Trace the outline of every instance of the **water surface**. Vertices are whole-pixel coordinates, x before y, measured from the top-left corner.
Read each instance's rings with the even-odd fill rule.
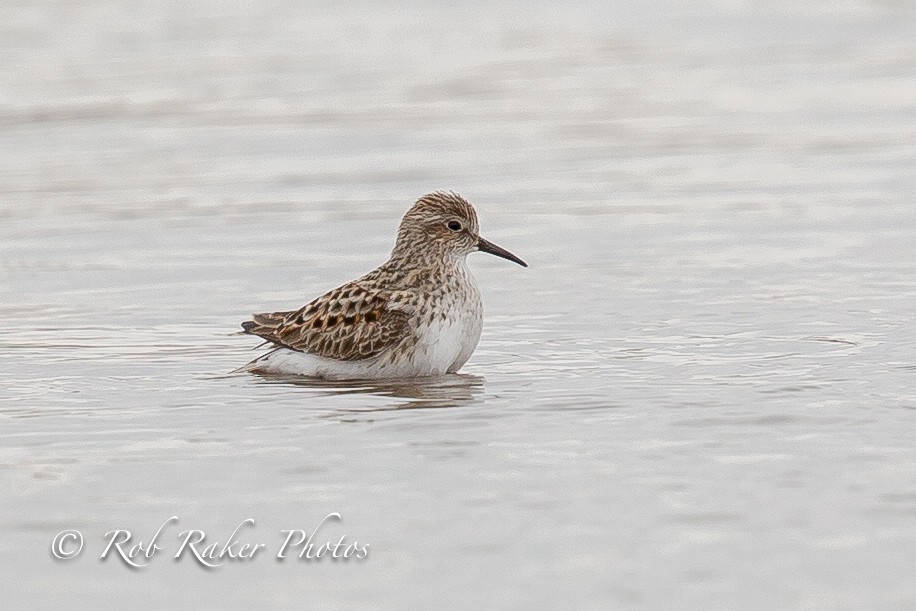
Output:
[[[0,547],[5,600],[13,607],[94,606],[129,600],[156,608],[300,607],[383,608],[906,608],[916,605],[916,363],[913,327],[916,267],[916,45],[911,4],[856,1],[838,3],[586,5],[563,11],[550,4],[342,8],[281,2],[230,9],[219,3],[7,3],[0,11],[0,284]],[[415,197],[437,188],[455,189],[477,204],[485,236],[529,261],[528,270],[483,254],[471,257],[488,309],[482,343],[460,376],[421,382],[321,384],[230,373],[255,355],[254,339],[232,334],[251,312],[293,308],[385,260],[399,219]],[[332,511],[343,517],[326,531],[371,544],[365,561],[277,562],[269,555],[207,571],[188,557],[172,562],[180,530],[203,529],[222,541],[247,517],[256,521],[247,538],[277,550],[287,529],[311,530]],[[148,538],[173,514],[161,555],[139,571],[99,557],[108,531],[126,528]],[[63,529],[80,529],[87,539],[80,558],[57,562],[48,551],[51,539]]]

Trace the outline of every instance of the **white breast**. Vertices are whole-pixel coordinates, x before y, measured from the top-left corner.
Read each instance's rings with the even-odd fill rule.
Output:
[[[482,326],[481,316],[463,307],[456,307],[446,320],[437,319],[429,324],[420,326],[418,330],[419,339],[413,359],[418,366],[426,365],[434,375],[456,372],[470,357],[476,347],[480,337]]]
[[[480,339],[482,328],[482,306],[478,287],[471,273],[462,263],[459,267],[459,273],[463,275],[462,282],[463,290],[448,292],[447,297],[440,302],[436,315],[428,318],[421,316],[417,328],[417,342],[409,359],[410,363],[401,375],[440,375],[457,372],[472,355]]]
[[[459,264],[459,273],[462,278],[463,290],[453,293],[453,298],[449,304],[449,318],[435,330],[439,333],[440,340],[434,349],[440,359],[436,363],[445,365],[445,372],[452,373],[457,372],[471,356],[476,348],[482,332],[483,314],[481,297],[476,281],[463,260]]]

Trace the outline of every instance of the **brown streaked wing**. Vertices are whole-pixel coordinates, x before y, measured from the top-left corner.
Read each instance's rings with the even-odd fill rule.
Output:
[[[398,344],[411,335],[408,313],[391,307],[391,293],[364,288],[352,283],[338,288],[313,301],[297,311],[257,315],[242,325],[246,332],[259,336],[279,346],[328,358],[345,361],[371,358]]]

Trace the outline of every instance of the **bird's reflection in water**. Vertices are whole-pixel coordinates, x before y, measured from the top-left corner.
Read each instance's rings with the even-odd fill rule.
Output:
[[[407,400],[393,405],[345,409],[341,411],[365,412],[404,409],[452,408],[473,403],[484,391],[484,377],[467,374],[454,374],[425,378],[378,380],[355,380],[339,381],[316,379],[296,376],[255,373],[265,383],[286,384],[313,390],[313,396],[339,396],[363,394]]]

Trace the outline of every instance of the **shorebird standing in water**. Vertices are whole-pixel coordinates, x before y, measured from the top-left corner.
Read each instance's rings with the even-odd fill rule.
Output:
[[[452,192],[434,192],[421,197],[403,217],[390,260],[361,278],[338,287],[295,311],[257,314],[242,324],[245,333],[260,336],[274,348],[241,369],[250,372],[295,374],[328,379],[372,379],[432,376],[457,372],[471,356],[478,343],[482,328],[482,303],[478,286],[465,261],[468,254],[480,250],[528,267],[520,258],[480,237],[476,211],[464,198]]]

